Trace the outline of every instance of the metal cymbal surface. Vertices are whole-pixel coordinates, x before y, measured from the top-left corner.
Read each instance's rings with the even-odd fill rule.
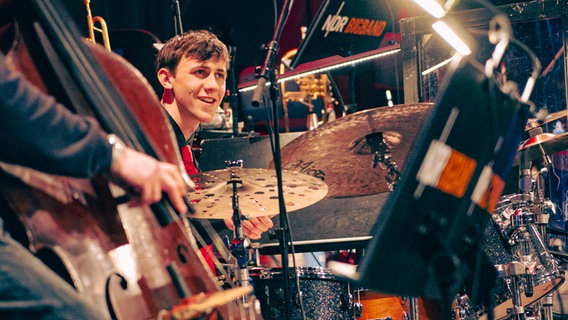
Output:
[[[543,126],[557,120],[562,120],[563,118],[565,122],[568,115],[568,110],[563,110],[557,112],[548,114],[544,119],[545,120],[540,121],[537,119],[530,119],[527,121],[527,125],[525,129],[527,131],[531,129]]]
[[[542,160],[544,155],[550,155],[568,149],[568,133],[560,134],[543,133],[530,138],[522,143],[519,148],[513,165],[518,165],[521,161],[525,162],[538,160]]]
[[[429,103],[398,105],[391,107],[381,107],[354,113],[324,124],[314,130],[309,131],[295,139],[282,148],[282,169],[295,170],[322,179],[329,187],[328,198],[358,196],[375,194],[390,191],[389,185],[386,178],[388,174],[387,169],[380,165],[373,168],[373,161],[374,153],[367,143],[367,138],[377,133],[381,133],[389,152],[400,171],[423,123],[435,105]]]
[[[193,218],[214,219],[232,218],[233,213],[233,181],[238,180],[242,183],[237,183],[237,193],[239,209],[242,215],[251,217],[275,215],[279,213],[279,206],[276,173],[273,169],[240,168],[236,172],[236,178],[231,176],[231,172],[227,169],[210,171],[190,176],[196,185],[196,190],[190,193],[190,200],[196,213],[190,216]],[[319,179],[308,175],[288,170],[282,170],[283,192],[286,210],[290,212],[312,205],[325,197],[328,191],[327,185]]]

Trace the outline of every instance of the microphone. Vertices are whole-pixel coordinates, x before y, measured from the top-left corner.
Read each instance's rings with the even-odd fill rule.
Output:
[[[278,43],[275,41],[271,41],[268,47],[266,47],[267,51],[267,55],[264,62],[262,67],[258,68],[257,67],[258,79],[257,85],[253,93],[251,104],[256,107],[258,107],[262,98],[263,92],[265,87],[268,82],[269,76],[272,71],[273,73],[273,66],[278,50]]]

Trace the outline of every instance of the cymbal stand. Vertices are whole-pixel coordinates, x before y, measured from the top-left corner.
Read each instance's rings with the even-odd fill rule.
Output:
[[[521,279],[526,274],[526,270],[524,265],[520,262],[516,261],[513,261],[507,264],[499,264],[495,266],[499,277],[504,278],[509,278],[510,282],[510,287],[512,295],[512,308],[508,309],[509,313],[513,320],[525,320],[525,313],[521,298],[519,283]]]
[[[232,189],[232,203],[233,213],[232,220],[235,226],[234,233],[234,237],[231,242],[230,249],[231,253],[237,261],[239,272],[236,283],[240,284],[240,286],[246,286],[250,285],[249,276],[247,267],[248,263],[248,257],[247,250],[245,247],[245,238],[241,220],[246,218],[241,215],[238,200],[238,188],[242,186],[242,181],[239,176],[239,172],[243,165],[243,160],[236,160],[234,161],[225,161],[225,166],[230,172],[230,178],[227,183]]]
[[[534,284],[532,275],[536,269],[536,266],[538,262],[548,270],[557,270],[556,262],[548,252],[537,227],[534,222],[536,217],[542,216],[542,214],[530,212],[526,206],[517,209],[511,217],[511,226],[515,229],[511,238],[512,242],[519,245],[520,263],[525,266],[525,287],[524,294],[528,297],[533,296],[533,288]],[[552,299],[552,293],[550,293],[539,300],[533,308],[536,318],[546,320],[553,320]],[[518,290],[518,286],[512,290]]]
[[[381,132],[377,132],[368,135],[365,137],[367,145],[369,145],[373,154],[373,168],[375,168],[380,164],[382,168],[387,169],[387,174],[386,179],[390,190],[393,191],[395,186],[400,180],[400,172],[397,165],[396,161],[392,157],[387,144]]]
[[[531,215],[531,219],[534,219],[535,224],[530,223],[532,220],[527,224],[527,230],[534,245],[538,246],[537,251],[542,264],[546,265],[555,263],[550,255],[547,255],[548,241],[548,235],[547,228],[550,214],[554,212],[554,204],[550,201],[546,199],[545,194],[544,182],[548,174],[548,169],[550,162],[549,157],[543,151],[542,160],[535,163],[529,162],[529,169],[525,169],[521,174],[521,178],[529,175],[531,183],[533,180],[531,175],[533,166],[537,169],[536,177],[529,190],[522,190],[533,195],[534,204],[533,208],[535,212]],[[553,320],[553,314],[552,291],[542,298],[536,303],[534,308],[536,313],[538,313],[538,317],[544,320]],[[523,183],[519,182],[519,186],[522,187]],[[542,129],[538,128],[540,133],[542,133]],[[543,256],[538,253],[546,254],[546,256]],[[525,183],[525,189],[529,184]]]

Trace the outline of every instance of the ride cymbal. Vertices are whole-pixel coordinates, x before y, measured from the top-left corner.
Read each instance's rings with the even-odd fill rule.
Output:
[[[238,180],[237,186],[238,205],[242,215],[252,217],[277,215],[280,211],[279,206],[276,174],[275,170],[265,169],[239,168],[236,172],[236,177],[232,177],[231,171],[227,169],[210,171],[190,176],[196,185],[196,190],[190,193],[190,200],[196,213],[190,216],[193,218],[214,219],[232,218],[233,213],[233,181]],[[328,191],[327,185],[320,179],[294,171],[282,170],[283,190],[286,209],[289,212],[309,206],[323,199]]]
[[[282,169],[293,170],[323,179],[329,188],[328,198],[368,195],[391,191],[387,181],[388,169],[381,165],[373,167],[374,150],[368,141],[380,134],[387,147],[387,150],[400,171],[421,126],[433,107],[431,103],[422,104],[398,105],[391,107],[383,107],[357,112],[327,123],[296,138],[282,148]]]

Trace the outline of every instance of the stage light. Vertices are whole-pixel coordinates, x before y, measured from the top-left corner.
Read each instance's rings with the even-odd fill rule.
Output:
[[[467,33],[463,32],[459,32],[462,30],[455,25],[451,27],[446,21],[439,20],[432,25],[433,29],[445,40],[460,54],[463,56],[471,55],[472,51],[464,39]]]
[[[330,57],[303,64],[291,71],[280,76],[276,82],[279,83],[292,80],[313,74],[322,73],[339,69],[345,67],[351,67],[357,64],[381,58],[399,53],[401,51],[399,45],[397,44],[387,47],[385,47],[355,55],[346,57]],[[239,92],[247,92],[255,89],[257,82],[253,81],[239,86]],[[265,85],[269,86],[270,82]]]
[[[436,18],[441,18],[445,16],[446,12],[446,11],[443,6],[438,3],[437,1],[433,0],[412,0],[416,3],[431,15]]]

